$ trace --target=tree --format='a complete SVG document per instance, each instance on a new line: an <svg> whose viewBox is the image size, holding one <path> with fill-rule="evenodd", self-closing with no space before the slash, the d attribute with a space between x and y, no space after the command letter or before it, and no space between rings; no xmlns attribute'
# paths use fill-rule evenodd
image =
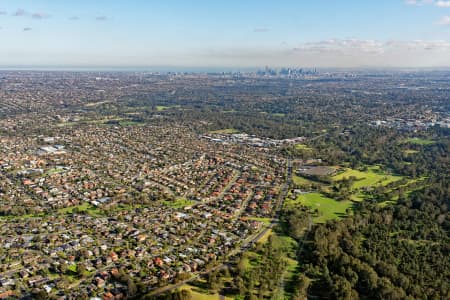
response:
<svg viewBox="0 0 450 300"><path fill-rule="evenodd" d="M220 288L220 278L218 278L216 273L215 271L211 271L207 276L207 281L208 287L210 290L215 292L219 290Z"/></svg>
<svg viewBox="0 0 450 300"><path fill-rule="evenodd" d="M133 279L132 278L128 278L127 283L127 293L128 297L132 297L136 295L138 291L138 289Z"/></svg>
<svg viewBox="0 0 450 300"><path fill-rule="evenodd" d="M78 276L83 277L86 275L86 268L84 264L83 263L79 263L77 266L77 272Z"/></svg>
<svg viewBox="0 0 450 300"><path fill-rule="evenodd" d="M244 281L241 276L236 276L233 281L235 286L238 291L239 295L240 295L244 296L247 291Z"/></svg>
<svg viewBox="0 0 450 300"><path fill-rule="evenodd" d="M33 293L33 298L37 300L47 300L48 298L48 294L43 290L33 290L32 295Z"/></svg>

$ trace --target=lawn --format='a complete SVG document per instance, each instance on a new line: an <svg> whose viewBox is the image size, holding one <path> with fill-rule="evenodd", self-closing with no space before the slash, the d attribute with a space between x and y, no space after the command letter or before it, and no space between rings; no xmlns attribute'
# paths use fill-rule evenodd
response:
<svg viewBox="0 0 450 300"><path fill-rule="evenodd" d="M229 128L225 129L212 131L208 132L211 134L232 134L239 133L239 131L233 128Z"/></svg>
<svg viewBox="0 0 450 300"><path fill-rule="evenodd" d="M162 111L166 110L170 108L169 106L165 106L159 105L160 106L156 106L156 110L158 111Z"/></svg>
<svg viewBox="0 0 450 300"><path fill-rule="evenodd" d="M92 107L99 106L103 104L110 103L109 101L101 101L99 102L90 102L85 104L86 107Z"/></svg>
<svg viewBox="0 0 450 300"><path fill-rule="evenodd" d="M174 201L163 201L163 204L169 207L174 208L183 208L189 206L190 206L196 203L196 201L192 200L188 200L184 198L179 198Z"/></svg>
<svg viewBox="0 0 450 300"><path fill-rule="evenodd" d="M102 119L85 119L75 122L65 122L57 124L58 127L66 127L73 126L79 124L105 124L109 122L119 122L124 120L126 119L122 118L113 116L111 117L106 117Z"/></svg>
<svg viewBox="0 0 450 300"><path fill-rule="evenodd" d="M420 151L409 149L405 150L402 152L408 155L415 154L419 152Z"/></svg>
<svg viewBox="0 0 450 300"><path fill-rule="evenodd" d="M287 265L284 276L284 282L283 287L288 282L293 282L298 274L298 261L295 259L296 255L296 249L298 248L298 244L295 240L288 236L280 235L273 231L269 231L258 243L263 243L267 242L268 238L271 237L273 242L273 247L274 247L283 253L283 259ZM249 251L245 257L246 261L244 263L246 264L246 268L250 268L255 266L261 263L260 256L256 253ZM284 288L283 291L286 299L290 299L292 296Z"/></svg>
<svg viewBox="0 0 450 300"><path fill-rule="evenodd" d="M91 206L88 202L84 202L83 204L75 206L65 207L67 208L58 209L58 213L63 214L71 214L75 208L78 208L79 211L85 211L92 207Z"/></svg>
<svg viewBox="0 0 450 300"><path fill-rule="evenodd" d="M194 300L218 300L219 298L219 293L209 294L205 291L204 291L197 287L192 286L188 284L186 284L182 286L181 285L180 290L187 290L191 292L192 298ZM224 299L231 300L231 298L227 297Z"/></svg>
<svg viewBox="0 0 450 300"><path fill-rule="evenodd" d="M267 225L271 223L272 219L271 218L255 217L248 217L247 219L249 220L261 222Z"/></svg>
<svg viewBox="0 0 450 300"><path fill-rule="evenodd" d="M293 274L296 270L297 262L295 259L296 251L298 244L294 239L288 236L280 235L274 231L268 230L266 234L258 242L258 244L262 244L266 243L271 236L273 243L273 247L279 250L283 253L283 258L286 262L288 266L287 271L289 276L293 276ZM253 251L247 251L243 258L246 269L249 269L261 263L261 255Z"/></svg>
<svg viewBox="0 0 450 300"><path fill-rule="evenodd" d="M345 178L355 177L357 180L353 183L352 188L355 189L359 189L380 184L384 186L388 185L388 184L402 179L402 176L397 176L386 174L381 173L377 167L371 167L366 171L362 171L351 169L347 169L343 172L339 174L332 177L333 181L339 181Z"/></svg>
<svg viewBox="0 0 450 300"><path fill-rule="evenodd" d="M140 204L129 204L119 203L113 207L112 208L115 212L130 211L134 210L138 208L143 208L147 206Z"/></svg>
<svg viewBox="0 0 450 300"><path fill-rule="evenodd" d="M408 143L412 144L425 146L426 145L430 145L435 143L435 141L429 139L425 139L416 137L412 138L410 138L405 140L406 143Z"/></svg>
<svg viewBox="0 0 450 300"><path fill-rule="evenodd" d="M162 111L167 110L171 108L180 108L180 105L167 106L159 105L157 107L156 105L156 110L161 112Z"/></svg>
<svg viewBox="0 0 450 300"><path fill-rule="evenodd" d="M422 182L428 178L426 177L423 177L419 178L409 180L406 184L405 184L398 187L396 188L405 188L408 190L405 192L405 196L408 196L415 191L419 190L425 187L424 183ZM378 203L379 207L384 207L388 205L395 204L398 200L399 198L400 197L396 196L389 200L388 200ZM410 185L415 184L413 183L419 184L414 187L410 187Z"/></svg>
<svg viewBox="0 0 450 300"><path fill-rule="evenodd" d="M77 265L75 264L71 264L73 265L69 265L67 268L68 271L75 273L77 272Z"/></svg>
<svg viewBox="0 0 450 300"><path fill-rule="evenodd" d="M287 272L285 276L285 282L287 282L295 280L295 276L296 276L298 271L297 269L298 265L298 261L291 258L286 258L287 266ZM286 296L289 296L287 293ZM286 291L285 292L286 294Z"/></svg>
<svg viewBox="0 0 450 300"><path fill-rule="evenodd" d="M270 236L271 234L272 236L272 229L269 229L261 238L257 243L263 244L266 243Z"/></svg>
<svg viewBox="0 0 450 300"><path fill-rule="evenodd" d="M67 208L58 209L57 212L59 214L71 214L73 213L75 208L77 208L79 212L87 212L89 215L94 216L98 216L102 215L102 211L97 208L93 206L89 203L87 202L83 202L85 203L76 206L66 207Z"/></svg>
<svg viewBox="0 0 450 300"><path fill-rule="evenodd" d="M64 168L60 168L56 167L58 168L49 169L46 173L48 175L54 175L52 174L62 173L66 171Z"/></svg>
<svg viewBox="0 0 450 300"><path fill-rule="evenodd" d="M314 183L317 184L321 184L320 182L316 182L300 176L294 175L292 177L293 181L296 185L305 186L305 185L308 186Z"/></svg>
<svg viewBox="0 0 450 300"><path fill-rule="evenodd" d="M295 149L302 151L312 151L313 149L307 145L305 144L296 144L295 147Z"/></svg>
<svg viewBox="0 0 450 300"><path fill-rule="evenodd" d="M319 193L309 193L300 195L294 200L287 201L287 205L293 203L298 202L305 206L309 207L314 210L317 209L318 211L318 216L315 216L313 219L315 223L324 223L329 220L336 219L341 217L347 215L346 209L352 208L352 201L337 201L333 199L326 197Z"/></svg>

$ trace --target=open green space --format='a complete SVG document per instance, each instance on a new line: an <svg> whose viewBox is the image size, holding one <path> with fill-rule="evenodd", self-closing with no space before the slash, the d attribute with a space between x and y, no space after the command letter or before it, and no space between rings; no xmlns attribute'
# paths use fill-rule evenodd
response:
<svg viewBox="0 0 450 300"><path fill-rule="evenodd" d="M281 255L281 261L284 261L286 265L282 278L284 286L294 281L298 272L298 263L296 259L296 250L298 247L298 243L292 238L281 234L275 230L269 230L261 240L257 244L256 249L245 252L239 264L247 273L251 274L261 268L266 261L265 253L260 251L265 246L264 244L270 243L272 248L277 250ZM290 299L292 295L288 294L284 288L283 290L277 292L285 295L285 299ZM259 290L255 289L253 293L257 294ZM244 299L239 297L238 297L235 299Z"/></svg>
<svg viewBox="0 0 450 300"><path fill-rule="evenodd" d="M352 202L358 201L362 201L365 197L366 188L381 186L387 186L392 183L402 180L404 177L385 173L380 166L371 166L364 170L357 170L349 168L344 168L336 175L331 178L333 183L331 186L320 182L320 191L327 194L333 192L332 187L341 181L353 177L350 187L351 194L348 201L338 201L325 196L319 192L299 195L295 200L287 198L285 204L288 205L298 203L318 210L318 215L313 218L316 223L322 223L335 218L341 217L346 215L346 210L352 207ZM314 183L316 187L318 183L309 179L299 176L293 175L293 182L301 187L310 186ZM406 184L393 188L394 190L401 187L409 190L409 185L415 182L415 180L408 180ZM398 199L388 199L379 205L383 206L394 203Z"/></svg>
<svg viewBox="0 0 450 300"><path fill-rule="evenodd" d="M166 110L170 108L169 106L158 105L157 107L156 105L156 110L158 111L162 111Z"/></svg>
<svg viewBox="0 0 450 300"><path fill-rule="evenodd" d="M261 222L267 225L268 224L270 224L272 220L271 218L257 217L249 217L248 220L251 220Z"/></svg>
<svg viewBox="0 0 450 300"><path fill-rule="evenodd" d="M296 175L293 175L292 178L293 182L297 185L304 186L308 186L314 184L323 184L317 181L314 181L304 177Z"/></svg>
<svg viewBox="0 0 450 300"><path fill-rule="evenodd" d="M402 179L403 177L399 176L391 175L383 173L378 169L380 168L376 166L370 168L366 171L361 171L348 168L342 172L332 177L332 180L336 182L342 180L346 178L347 179L351 177L355 177L356 179L352 186L353 189L359 189L363 188L377 185L381 185L385 186L391 183Z"/></svg>
<svg viewBox="0 0 450 300"><path fill-rule="evenodd" d="M239 131L233 128L226 128L228 129L224 129L212 131L208 132L211 134L232 134L239 133Z"/></svg>
<svg viewBox="0 0 450 300"><path fill-rule="evenodd" d="M262 244L266 243L269 238L272 234L272 229L267 230L266 232L261 238L258 242L258 243L262 243Z"/></svg>
<svg viewBox="0 0 450 300"><path fill-rule="evenodd" d="M435 143L435 141L429 139L425 139L416 137L412 138L410 138L405 140L405 143L413 144L418 145L422 145L422 146L426 145L430 145Z"/></svg>
<svg viewBox="0 0 450 300"><path fill-rule="evenodd" d="M312 209L313 210L317 209L318 214L312 219L316 223L324 223L329 220L336 219L347 215L347 209L351 208L353 203L350 201L337 201L333 199L325 197L325 196L319 193L309 193L300 195L294 200L290 199L286 199L285 205L292 205L296 203L299 203Z"/></svg>
<svg viewBox="0 0 450 300"><path fill-rule="evenodd" d="M99 102L89 102L84 105L87 107L94 107L99 106L103 104L110 103L109 101L101 101Z"/></svg>
<svg viewBox="0 0 450 300"><path fill-rule="evenodd" d="M170 106L158 105L157 107L156 105L156 110L161 112L162 111L167 110L173 108L180 108L180 105L174 105Z"/></svg>
<svg viewBox="0 0 450 300"><path fill-rule="evenodd" d="M295 260L289 257L295 257L295 250L297 246L297 242L292 238L288 236L281 235L275 231L269 229L259 242L258 240L258 244L264 244L268 242L271 237L272 245L273 247L281 250L281 252L285 254L283 258L287 261L288 266L291 266L291 272L297 264ZM246 252L242 259L242 264L246 267L244 268L248 270L260 264L262 259L261 254L259 254L253 250Z"/></svg>
<svg viewBox="0 0 450 300"><path fill-rule="evenodd" d="M409 197L410 194L416 191L423 189L425 186L424 181L428 178L426 177L423 177L419 178L409 180L406 184L405 184L398 187L396 188L404 188L407 190L404 194L405 197ZM399 200L399 196L395 196L390 199L379 203L377 204L381 207L385 207L385 206L394 204Z"/></svg>
<svg viewBox="0 0 450 300"><path fill-rule="evenodd" d="M286 258L287 266L287 267L284 279L285 283L285 287L286 286L290 283L294 283L295 285L295 279L297 278L299 270L298 269L299 264L297 260L288 257ZM288 294L285 288L284 292L285 296L285 299L291 299L292 295Z"/></svg>
<svg viewBox="0 0 450 300"><path fill-rule="evenodd" d="M312 151L313 149L307 145L305 144L296 144L295 147L296 150L305 151Z"/></svg>
<svg viewBox="0 0 450 300"><path fill-rule="evenodd" d="M167 206L167 207L176 208L183 208L189 206L190 206L196 203L196 201L192 200L188 200L184 198L179 198L173 201L168 201L170 200L163 201L163 204Z"/></svg>
<svg viewBox="0 0 450 300"><path fill-rule="evenodd" d="M414 154L419 152L420 151L409 149L405 150L402 152L408 155Z"/></svg>
<svg viewBox="0 0 450 300"><path fill-rule="evenodd" d="M72 214L75 212L87 212L89 215L94 216L99 216L103 215L102 211L87 202L83 202L85 203L79 205L58 209L57 212L59 214Z"/></svg>
<svg viewBox="0 0 450 300"><path fill-rule="evenodd" d="M186 284L182 286L181 285L180 290L186 290L191 292L192 298L194 300L216 300L220 299L218 293L209 293L206 291L198 287L187 284ZM233 298L225 297L225 299L231 300Z"/></svg>
<svg viewBox="0 0 450 300"><path fill-rule="evenodd" d="M71 264L73 265L69 265L67 268L68 271L75 273L77 272L77 265L75 264Z"/></svg>
<svg viewBox="0 0 450 300"><path fill-rule="evenodd" d="M86 118L81 120L77 122L65 122L57 124L58 127L68 127L73 126L79 124L97 124L102 125L110 123L117 122L119 125L122 121L124 125L128 123L126 122L132 122L128 119L122 118L120 117L110 116L104 118L96 119Z"/></svg>
<svg viewBox="0 0 450 300"><path fill-rule="evenodd" d="M53 168L48 170L46 173L47 175L51 175L65 172L66 170L63 168L62 168L56 167L58 168Z"/></svg>
<svg viewBox="0 0 450 300"><path fill-rule="evenodd" d="M81 203L83 204L68 207L62 208L56 210L56 214L61 215L71 214L76 213L85 212L90 215L94 217L104 217L104 212L100 209L94 206L87 202ZM7 220L21 219L40 218L45 218L53 213L40 213L38 214L26 214L18 216L0 216L0 220L4 219Z"/></svg>
<svg viewBox="0 0 450 300"><path fill-rule="evenodd" d="M38 214L33 214L15 215L10 215L0 216L0 220L13 221L11 220L22 219L38 218L42 218L46 216L46 214L45 213L42 213Z"/></svg>

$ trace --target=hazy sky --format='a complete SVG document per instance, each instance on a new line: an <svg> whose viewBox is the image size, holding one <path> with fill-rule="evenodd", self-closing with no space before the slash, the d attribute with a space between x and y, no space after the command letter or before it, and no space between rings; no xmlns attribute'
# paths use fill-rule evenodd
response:
<svg viewBox="0 0 450 300"><path fill-rule="evenodd" d="M76 0L0 0L0 66L37 66L41 65L62 66L151 66L244 67L263 66L366 67L370 66L385 67L450 67L450 0L270 0L141 0Z"/></svg>

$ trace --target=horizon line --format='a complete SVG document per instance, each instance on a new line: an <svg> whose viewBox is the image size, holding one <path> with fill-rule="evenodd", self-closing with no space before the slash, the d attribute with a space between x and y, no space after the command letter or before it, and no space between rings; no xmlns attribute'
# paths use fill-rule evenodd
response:
<svg viewBox="0 0 450 300"><path fill-rule="evenodd" d="M379 71L386 70L414 70L443 71L447 70L450 71L450 66L413 66L409 67L401 66L368 66L346 67L335 67L331 66L327 67L299 66L270 66L268 65L260 66L183 66L153 65L155 66L125 66L103 65L0 65L0 71L114 71L131 72L135 71L146 72L206 72L254 72L263 69L267 67L271 69L304 69L309 70L313 69L320 70L332 70L336 71L353 70L375 70Z"/></svg>

